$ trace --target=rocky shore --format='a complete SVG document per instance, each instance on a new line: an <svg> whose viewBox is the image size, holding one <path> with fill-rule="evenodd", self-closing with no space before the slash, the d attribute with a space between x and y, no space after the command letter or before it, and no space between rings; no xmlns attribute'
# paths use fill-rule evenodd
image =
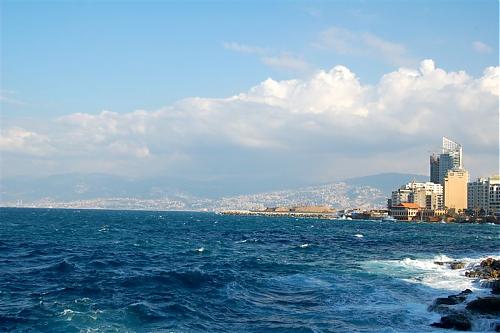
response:
<svg viewBox="0 0 500 333"><path fill-rule="evenodd" d="M500 333L500 261L492 258L487 258L475 266L465 272L465 276L473 279L477 279L483 287L492 289L490 295L483 297L477 297L472 290L467 289L457 294L438 298L429 306L428 310L442 314L440 321L431 324L431 326L439 328L453 329L459 331L469 331L473 329L473 323L480 320L488 322L490 327L486 328ZM441 265L445 265L451 269L465 269L465 262L453 261L451 262L435 262L435 264Z"/></svg>

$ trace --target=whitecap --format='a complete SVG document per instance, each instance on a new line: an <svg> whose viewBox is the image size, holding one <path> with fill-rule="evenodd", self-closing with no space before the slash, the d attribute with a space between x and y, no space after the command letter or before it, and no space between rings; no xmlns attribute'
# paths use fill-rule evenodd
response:
<svg viewBox="0 0 500 333"><path fill-rule="evenodd" d="M445 290L459 292L466 289L470 289L480 294L484 293L488 294L489 290L482 287L479 279L472 279L465 276L465 271L470 270L486 258L452 258L443 255L439 255L432 258L424 259L419 259L405 258L401 260L376 260L363 263L364 268L369 272L396 277L408 282L431 288L440 294ZM446 263L456 261L464 263L463 269L451 269ZM497 259L499 257L492 256Z"/></svg>
<svg viewBox="0 0 500 333"><path fill-rule="evenodd" d="M200 253L206 250L205 249L204 247L201 247L196 250L196 251Z"/></svg>
<svg viewBox="0 0 500 333"><path fill-rule="evenodd" d="M307 248L311 245L307 243L306 243L301 245L300 244L300 248Z"/></svg>
<svg viewBox="0 0 500 333"><path fill-rule="evenodd" d="M91 299L87 297L83 297L85 298L75 299L74 302L77 303L87 303L91 301Z"/></svg>
<svg viewBox="0 0 500 333"><path fill-rule="evenodd" d="M59 314L62 316L66 317L67 322L72 320L74 316L77 312L70 309L65 309Z"/></svg>
<svg viewBox="0 0 500 333"><path fill-rule="evenodd" d="M249 240L247 239L243 239L245 240L236 241L235 243L245 243Z"/></svg>
<svg viewBox="0 0 500 333"><path fill-rule="evenodd" d="M361 234L355 234L354 236L358 238L362 238L365 236Z"/></svg>

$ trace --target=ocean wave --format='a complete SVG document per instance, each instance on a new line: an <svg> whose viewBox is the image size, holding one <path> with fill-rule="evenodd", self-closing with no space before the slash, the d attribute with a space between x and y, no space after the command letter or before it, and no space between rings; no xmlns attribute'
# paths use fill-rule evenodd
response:
<svg viewBox="0 0 500 333"><path fill-rule="evenodd" d="M251 257L241 260L236 263L240 270L245 270L259 272L272 273L281 272L287 274L296 274L301 272L306 266L307 268L307 263L301 264L290 263L282 261L273 261L268 258ZM297 250L301 248L297 248Z"/></svg>
<svg viewBox="0 0 500 333"><path fill-rule="evenodd" d="M125 314L127 321L132 323L137 324L149 323L162 320L164 317L151 303L145 302L138 302L128 305L125 309Z"/></svg>
<svg viewBox="0 0 500 333"><path fill-rule="evenodd" d="M233 242L236 244L253 243L263 243L260 239L256 238L246 238Z"/></svg>
<svg viewBox="0 0 500 333"><path fill-rule="evenodd" d="M479 279L472 279L465 276L465 272L479 265L480 262L488 257L492 257L496 259L500 258L499 256L489 256L474 258L465 257L459 258L452 258L445 255L438 255L432 258L424 258L420 259L406 258L399 260L374 260L363 263L363 268L368 272L396 277L413 284L422 285L436 291L437 294L442 294L447 291L459 292L466 289L470 289L480 294L489 294L489 292ZM455 269L449 268L449 263L458 262L463 263L463 267Z"/></svg>
<svg viewBox="0 0 500 333"><path fill-rule="evenodd" d="M89 266L98 269L115 269L113 268L124 266L125 264L123 261L115 259L110 259L108 260L93 260L88 263Z"/></svg>
<svg viewBox="0 0 500 333"><path fill-rule="evenodd" d="M130 288L157 288L166 289L174 287L179 287L193 289L201 288L207 286L213 286L219 283L217 277L211 274L198 270L192 270L188 271L168 271L155 274L134 276L125 278L121 284L123 287Z"/></svg>
<svg viewBox="0 0 500 333"><path fill-rule="evenodd" d="M70 263L65 260L62 260L62 261L46 266L40 268L36 268L34 269L43 272L49 272L63 274L67 274L72 273L76 271L76 266L74 263Z"/></svg>
<svg viewBox="0 0 500 333"><path fill-rule="evenodd" d="M152 212L94 211L49 210L34 221L26 220L16 212L4 218L15 222L30 232L20 233L20 226L0 228L6 252L1 252L0 269L0 331L65 333L70 332L258 332L278 331L357 332L432 332L437 330L429 326L440 314L426 310L436 298L456 294L467 287L475 291L467 296L467 302L483 292L481 283L463 276L464 271L479 263L480 254L496 253L498 234L497 226L481 225L382 223L371 222L333 223L329 221L277 219L256 217L252 223L234 217L209 214L162 212L168 223L155 223ZM470 256L463 269L456 270L434 263L461 260ZM478 321L474 329L486 328L490 323ZM97 231L105 225L110 227L107 234ZM444 253L448 256L433 256L428 253ZM195 217L208 223L194 223ZM356 233L366 237L358 239Z"/></svg>

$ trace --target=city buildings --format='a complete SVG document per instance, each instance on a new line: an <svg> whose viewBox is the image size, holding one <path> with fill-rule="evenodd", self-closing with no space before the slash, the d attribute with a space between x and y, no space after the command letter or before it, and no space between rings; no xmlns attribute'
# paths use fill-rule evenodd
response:
<svg viewBox="0 0 500 333"><path fill-rule="evenodd" d="M467 170L463 169L453 169L449 170L444 180L444 205L446 209L453 209L457 212L463 212L467 207L467 186L469 175Z"/></svg>
<svg viewBox="0 0 500 333"><path fill-rule="evenodd" d="M435 153L430 156L430 182L443 185L444 208L449 209L453 209L456 211L463 211L468 207L467 196L468 171L463 168L463 148L460 144L443 136L442 140L441 153L438 157Z"/></svg>
<svg viewBox="0 0 500 333"><path fill-rule="evenodd" d="M429 182L422 183L413 181L392 192L390 203L390 206L397 206L403 203L416 203L419 207L427 209L443 209L443 187L442 185Z"/></svg>
<svg viewBox="0 0 500 333"><path fill-rule="evenodd" d="M477 193L469 205L468 198L468 171L463 168L463 149L460 144L443 136L440 155L432 154L429 159L430 171L430 182L411 182L392 192L391 197L388 201L388 208L394 218L401 220L424 219L438 219L448 212L464 213L468 206L485 207L487 201L489 210L490 202L496 202L497 194L500 189L500 178L497 186L490 189L489 181L487 187L482 180L478 183L469 186L471 188L477 189ZM500 206L500 197L497 204Z"/></svg>
<svg viewBox="0 0 500 333"><path fill-rule="evenodd" d="M475 181L468 183L467 189L468 195L467 208L475 215L486 215L500 213L500 174L486 178L479 178Z"/></svg>
<svg viewBox="0 0 500 333"><path fill-rule="evenodd" d="M440 184L439 175L439 156L434 154L433 153L430 157L430 181L437 184Z"/></svg>
<svg viewBox="0 0 500 333"><path fill-rule="evenodd" d="M395 219L408 221L415 219L428 219L432 217L444 215L443 186L432 182L417 182L413 181L392 192L391 198L388 202L388 208L391 214Z"/></svg>
<svg viewBox="0 0 500 333"><path fill-rule="evenodd" d="M438 156L433 153L430 157L430 181L438 184L444 185L444 180L449 170L456 169L463 169L463 150L460 144L445 137L443 137L442 140L441 154Z"/></svg>
<svg viewBox="0 0 500 333"><path fill-rule="evenodd" d="M494 176L489 178L489 210L493 215L500 216L500 175L496 175Z"/></svg>
<svg viewBox="0 0 500 333"><path fill-rule="evenodd" d="M391 216L398 220L406 221L410 221L414 220L421 209L422 208L418 205L414 203L403 202L395 206L392 206L390 210L391 214Z"/></svg>

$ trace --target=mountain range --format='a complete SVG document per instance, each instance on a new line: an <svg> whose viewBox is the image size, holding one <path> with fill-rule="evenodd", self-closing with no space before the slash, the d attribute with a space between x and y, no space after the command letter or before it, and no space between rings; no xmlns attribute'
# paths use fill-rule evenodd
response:
<svg viewBox="0 0 500 333"><path fill-rule="evenodd" d="M314 205L328 205L334 208L366 208L383 207L392 190L412 180L425 181L427 176L412 174L384 173L375 175L351 178L326 184L300 186L295 188L263 191L248 194L223 191L223 185L215 181L211 182L188 181L165 178L147 179L132 179L104 174L73 174L57 175L40 178L13 178L2 180L0 184L0 205L6 206L62 207L71 208L149 209L160 210L188 210L252 209L275 206Z"/></svg>

